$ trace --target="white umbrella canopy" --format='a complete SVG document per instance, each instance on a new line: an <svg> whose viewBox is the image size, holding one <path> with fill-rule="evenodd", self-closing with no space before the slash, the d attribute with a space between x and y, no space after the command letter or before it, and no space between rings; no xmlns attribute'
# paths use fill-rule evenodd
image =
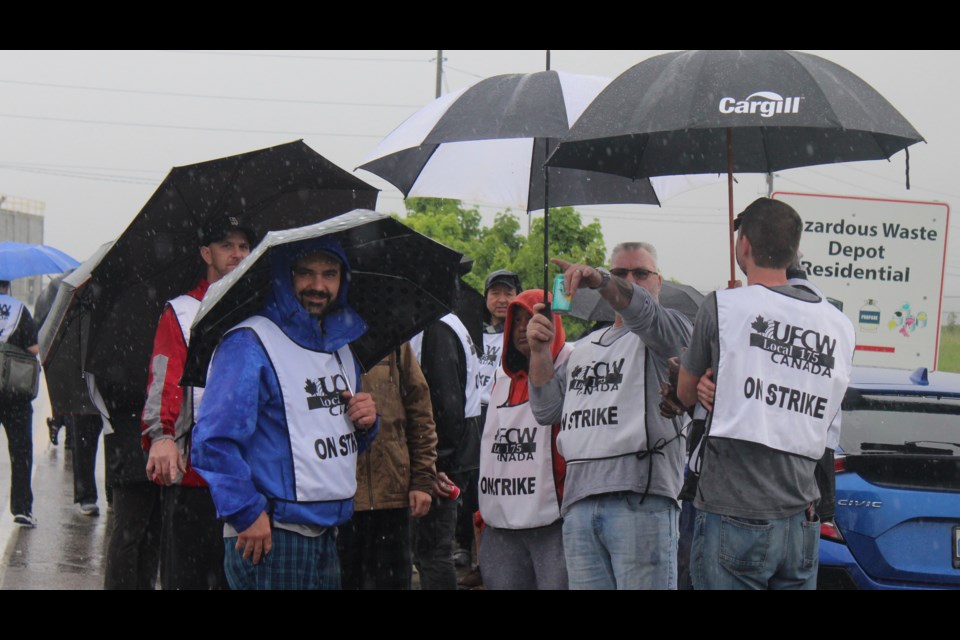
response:
<svg viewBox="0 0 960 640"><path fill-rule="evenodd" d="M471 86L440 97L419 110L387 136L366 156L359 168L374 173L397 187L407 197L443 197L527 211L544 208L543 166L548 146L551 150L589 104L611 81L607 78L550 71L527 74L508 74L487 78ZM584 170L550 169L550 206L628 203L659 204L656 187L647 179L637 180Z"/></svg>

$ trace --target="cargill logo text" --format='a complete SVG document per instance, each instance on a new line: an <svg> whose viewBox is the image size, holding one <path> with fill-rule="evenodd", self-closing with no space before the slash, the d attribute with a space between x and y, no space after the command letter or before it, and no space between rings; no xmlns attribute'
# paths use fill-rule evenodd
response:
<svg viewBox="0 0 960 640"><path fill-rule="evenodd" d="M761 91L750 95L746 99L738 101L734 98L728 97L722 98L719 104L719 112L725 114L754 114L759 113L761 117L768 118L778 114L796 114L799 110L801 97L790 97L784 98L775 92Z"/></svg>

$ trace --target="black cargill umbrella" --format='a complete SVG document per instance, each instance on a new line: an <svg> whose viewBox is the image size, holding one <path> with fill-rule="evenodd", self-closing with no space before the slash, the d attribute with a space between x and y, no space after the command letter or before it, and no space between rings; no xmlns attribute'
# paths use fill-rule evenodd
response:
<svg viewBox="0 0 960 640"><path fill-rule="evenodd" d="M368 331L351 346L362 367L367 370L431 322L450 312L456 303L461 254L410 229L389 215L363 210L357 210L327 221L304 227L268 233L247 259L208 290L192 326L187 363L182 383L203 387L211 356L222 335L234 325L258 312L264 304L271 282L270 256L274 247L300 243L307 244L319 237L333 237L344 248L351 270L348 302L368 324Z"/></svg>
<svg viewBox="0 0 960 640"><path fill-rule="evenodd" d="M659 301L663 307L679 311L693 323L705 296L692 286L673 282L664 281L661 289ZM569 315L584 320L600 322L613 322L615 318L615 312L608 302L596 290L588 289L578 289L574 294Z"/></svg>
<svg viewBox="0 0 960 640"><path fill-rule="evenodd" d="M88 345L83 369L96 374L98 381L121 383L144 390L155 329L165 301L194 287L204 269L198 250L202 225L217 217L231 216L259 236L269 230L300 226L331 217L357 207L374 208L378 190L318 154L300 140L279 146L173 169L140 212L90 272L87 281L78 285L67 319L74 313L90 313Z"/></svg>
<svg viewBox="0 0 960 640"><path fill-rule="evenodd" d="M605 172L632 178L683 174L728 173L732 281L734 271L732 173L737 172L768 172L804 166L885 158L923 139L904 117L866 82L837 64L813 55L787 51L689 51L659 55L638 64L621 74L594 100L552 153L547 165Z"/></svg>

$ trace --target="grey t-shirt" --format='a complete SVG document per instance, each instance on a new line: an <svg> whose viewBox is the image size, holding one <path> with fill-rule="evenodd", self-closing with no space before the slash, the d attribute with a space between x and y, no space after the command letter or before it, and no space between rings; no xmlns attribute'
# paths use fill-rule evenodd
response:
<svg viewBox="0 0 960 640"><path fill-rule="evenodd" d="M690 339L691 327L689 320L677 311L666 309L657 304L645 289L636 286L629 306L621 312L624 322L624 327L597 331L579 341L576 348L589 348L589 342L602 339L604 344L612 342L620 332L633 331L644 341L648 355L644 372L645 416L650 444L667 443L660 452L640 458L632 454L614 458L568 463L561 511L564 515L574 503L589 496L624 491L657 495L676 500L682 485L683 458L685 449L685 435L680 420L663 418L659 412L659 385L668 378L667 359L679 355ZM538 422L544 426L560 422L568 376L567 366L563 364L549 382L541 387L530 386L531 407ZM620 393L638 393L637 387L624 385Z"/></svg>
<svg viewBox="0 0 960 640"><path fill-rule="evenodd" d="M700 471L699 487L694 502L695 508L719 514L753 519L778 519L796 514L819 497L814 472L816 461L772 449L756 443L731 439L709 437L710 413L707 424L707 436L701 446L701 460L691 460L691 467ZM690 346L681 359L684 368L699 377L710 367L718 376L719 342L716 293L710 293L705 299L698 314ZM817 301L819 297L785 284L771 289L788 296L807 301Z"/></svg>

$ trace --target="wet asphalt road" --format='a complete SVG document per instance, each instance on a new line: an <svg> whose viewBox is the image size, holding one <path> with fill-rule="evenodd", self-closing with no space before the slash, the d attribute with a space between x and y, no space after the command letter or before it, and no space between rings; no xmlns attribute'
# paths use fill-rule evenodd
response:
<svg viewBox="0 0 960 640"><path fill-rule="evenodd" d="M110 519L105 498L103 440L102 434L99 442L96 475L99 498L100 516L94 517L81 515L77 505L73 503L72 452L65 448L65 430L60 430L58 446L51 445L45 420L50 415L49 402L44 382L41 375L41 390L33 404L34 459L32 485L34 496L33 513L39 523L35 529L24 528L14 524L9 509L10 468L5 431L0 429L0 546L0 590L40 589L47 590L101 590L103 585L106 544L109 534ZM413 588L419 589L419 578L414 571ZM458 567L458 575L462 578L470 569Z"/></svg>
<svg viewBox="0 0 960 640"><path fill-rule="evenodd" d="M101 589L103 584L103 564L109 517L107 513L104 489L104 468L101 436L97 467L97 480L101 515L97 517L82 516L73 501L73 482L71 452L64 447L65 432L61 429L58 447L50 443L45 420L49 415L49 402L42 382L41 391L33 404L34 461L32 487L34 495L33 512L39 523L35 530L14 525L9 509L10 469L5 432L0 428L0 547L0 589L51 589L64 590Z"/></svg>

